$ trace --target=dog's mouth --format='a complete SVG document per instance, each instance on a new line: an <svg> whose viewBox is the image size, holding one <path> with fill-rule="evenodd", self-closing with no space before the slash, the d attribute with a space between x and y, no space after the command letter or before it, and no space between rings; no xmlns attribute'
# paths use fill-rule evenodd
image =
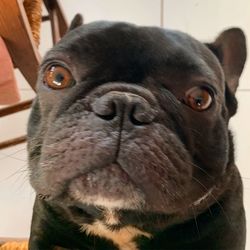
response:
<svg viewBox="0 0 250 250"><path fill-rule="evenodd" d="M181 207L185 206L185 198L188 191L190 177L183 181L171 176L171 172L166 171L168 167L173 166L174 162L165 158L167 166L158 169L162 171L162 177L154 168L154 164L149 168L147 160L145 166L143 161L138 161L141 157L137 158L136 154L132 152L128 161L126 156L121 156L112 163L112 159L95 168L84 169L85 171L69 171L65 168L57 172L51 168L51 175L49 172L42 176L43 183L51 183L52 185L45 186L38 183L40 182L34 182L37 193L39 198L58 203L62 207L69 207L69 210L74 217L82 217L90 219L94 215L81 207L83 206L92 206L98 208L104 208L109 211L122 210L131 210L143 212L166 213L172 213Z"/></svg>
<svg viewBox="0 0 250 250"><path fill-rule="evenodd" d="M139 224L143 221L142 217L146 214L151 214L144 219L149 222L149 218L159 218L159 215L168 216L174 216L184 209L188 208L189 201L186 194L190 194L189 183L182 182L186 185L186 193L180 191L185 190L180 185L176 185L175 181L171 180L164 182L165 186L160 186L161 176L155 176L156 172L149 168L143 170L141 165L136 166L135 161L126 161L124 157L123 161L119 159L115 161L84 172L75 172L75 176L72 176L60 183L56 187L57 192L50 192L54 195L50 197L39 196L41 199L46 198L56 204L68 214L70 220L73 221L79 225L90 224L100 221L106 227L115 230L123 227L132 223ZM56 173L59 181L65 176L60 176L60 172ZM202 198L197 201L199 202L203 200L203 195L198 196Z"/></svg>
<svg viewBox="0 0 250 250"><path fill-rule="evenodd" d="M71 180L68 186L67 194L71 199L83 204L90 204L99 207L104 207L108 209L122 209L131 208L138 209L142 207L145 201L144 195L140 187L134 183L130 175L126 173L123 169L118 163L114 163L104 167L88 172L77 177Z"/></svg>
<svg viewBox="0 0 250 250"><path fill-rule="evenodd" d="M119 163L114 163L107 166L93 170L78 176L70 180L68 186L63 193L58 197L53 198L51 201L63 209L68 214L69 218L78 224L78 225L91 224L99 220L103 225L111 230L118 230L123 227L128 223L128 211L133 211L129 213L134 215L134 212L142 211L145 205L145 195L140 187L133 182L133 178L125 171ZM131 220L131 215L129 217Z"/></svg>
<svg viewBox="0 0 250 250"><path fill-rule="evenodd" d="M112 228L117 228L122 225L118 215L125 211L131 211L136 214L141 213L148 213L159 214L164 213L166 209L171 214L176 208L176 202L172 200L165 194L160 192L150 181L150 175L141 176L137 176L127 172L125 167L124 167L117 162L81 174L70 180L63 193L52 199L55 202L59 201L58 203L61 207L66 208L72 218L78 223L94 222L94 220L101 220L103 223ZM141 183L138 179L142 179Z"/></svg>

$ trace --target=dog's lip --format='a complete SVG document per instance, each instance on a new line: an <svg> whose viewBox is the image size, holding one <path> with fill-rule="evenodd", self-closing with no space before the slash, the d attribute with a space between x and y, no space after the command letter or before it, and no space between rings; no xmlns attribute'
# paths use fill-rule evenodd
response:
<svg viewBox="0 0 250 250"><path fill-rule="evenodd" d="M104 209L102 207L92 206L85 203L81 203L77 202L78 203L68 205L68 209L72 212L71 213L77 217L81 217L84 216L90 218L97 218L101 217L101 215Z"/></svg>
<svg viewBox="0 0 250 250"><path fill-rule="evenodd" d="M126 167L123 167L119 162L115 161L115 162L106 166L99 167L76 174L74 177L61 184L63 186L62 191L55 194L55 195L44 192L37 192L37 198L43 200L48 201L55 202L64 206L64 202L69 202L68 206L72 206L69 204L77 204L75 208L75 212L77 213L77 208L81 209L81 206L95 205L93 206L97 207L102 207L104 208L112 207L119 209L126 208L124 209L148 210L147 203L151 204L157 195L153 190L150 194L142 183L137 183L134 179L130 172L126 170ZM94 194L89 194L87 198L90 200L85 200L85 198L79 198L83 190L71 189L72 185L74 185L77 180L81 182L81 178L85 179L87 182L91 183L91 178L94 177L95 179L95 174L99 171L109 171L108 166L114 166L120 170L124 175L121 177L118 173L118 178L121 182L123 186L131 186L129 190L134 193L126 194L123 198L125 199L120 198L118 194L122 195L123 192L119 193L116 193L116 197L111 199L112 191L106 190L108 197L102 196L104 194L100 194L100 201L93 202L94 198L99 198ZM102 204L107 202L107 207ZM121 207L122 202L125 207ZM125 176L127 178L121 178ZM94 188L92 192L95 192ZM90 188L87 186L88 190ZM80 209L78 212L80 213Z"/></svg>
<svg viewBox="0 0 250 250"><path fill-rule="evenodd" d="M115 208L119 209L123 207L130 208L134 207L139 208L144 204L144 195L141 189L134 183L132 178L124 171L120 165L116 163L113 163L103 168L96 168L90 171L85 172L78 175L74 178L69 181L64 193L59 198L63 199L67 199L84 204L93 205L99 207L111 208Z"/></svg>
<svg viewBox="0 0 250 250"><path fill-rule="evenodd" d="M48 201L55 201L59 200L60 201L64 195L67 188L71 181L83 176L87 176L89 174L104 168L112 164L118 164L118 165L120 164L115 162L107 165L100 166L90 169L86 169L83 171L75 173L70 179L66 179L64 182L59 184L61 187L60 192L56 192L54 195L52 190L49 191L45 188L42 186L36 184L39 184L35 182L31 183L31 184L36 191L37 197L38 199Z"/></svg>

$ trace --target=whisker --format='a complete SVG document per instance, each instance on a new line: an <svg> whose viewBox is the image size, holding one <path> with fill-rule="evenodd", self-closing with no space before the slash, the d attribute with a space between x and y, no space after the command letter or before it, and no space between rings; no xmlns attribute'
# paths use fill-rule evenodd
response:
<svg viewBox="0 0 250 250"><path fill-rule="evenodd" d="M209 194L219 206L221 210L226 218L229 224L232 225L232 224L222 205L220 203L211 192ZM196 178L194 177L192 177L194 180L204 188L204 190L208 192L210 190Z"/></svg>
<svg viewBox="0 0 250 250"><path fill-rule="evenodd" d="M14 159L19 161L26 162L28 161L26 160L25 160L15 157L11 155L9 155L1 159L2 160L8 158Z"/></svg>
<svg viewBox="0 0 250 250"><path fill-rule="evenodd" d="M213 217L213 214L211 209L210 208L208 201L206 199L207 206L211 217Z"/></svg>
<svg viewBox="0 0 250 250"><path fill-rule="evenodd" d="M241 175L241 178L246 180L250 180L250 178L248 177L242 177Z"/></svg>
<svg viewBox="0 0 250 250"><path fill-rule="evenodd" d="M15 159L21 161L26 161L28 160L24 160L17 157L14 157L14 156L16 153L8 155L4 155L4 157L0 159L3 160L7 158L10 158Z"/></svg>
<svg viewBox="0 0 250 250"><path fill-rule="evenodd" d="M29 179L27 175L26 175L21 177L24 178L22 180L20 184L21 185L19 185L17 190L18 190L19 193L20 191L24 186L25 183L29 181ZM20 175L19 178L21 178ZM19 179L18 180L19 182Z"/></svg>
<svg viewBox="0 0 250 250"><path fill-rule="evenodd" d="M201 238L200 232L197 220L195 211L193 205L192 206L193 216L194 218L197 231L199 238Z"/></svg>
<svg viewBox="0 0 250 250"><path fill-rule="evenodd" d="M210 178L213 180L214 180L214 177L210 175L207 171L195 164L191 162L188 164L190 164L195 167L199 169L200 170Z"/></svg>
<svg viewBox="0 0 250 250"><path fill-rule="evenodd" d="M4 157L5 156L4 158L10 156L12 156L22 151L26 150L26 146L25 148L20 149L10 154L2 153ZM3 159L3 158L2 157L2 159Z"/></svg>
<svg viewBox="0 0 250 250"><path fill-rule="evenodd" d="M22 148L16 151L12 154L9 155L13 155L25 150L27 150L27 148L25 147L23 148Z"/></svg>
<svg viewBox="0 0 250 250"><path fill-rule="evenodd" d="M0 182L4 182L9 180L11 178L17 175L17 174L21 174L27 172L28 172L27 165L26 164L22 166L18 169L18 170L11 174L7 177L1 180L0 181Z"/></svg>

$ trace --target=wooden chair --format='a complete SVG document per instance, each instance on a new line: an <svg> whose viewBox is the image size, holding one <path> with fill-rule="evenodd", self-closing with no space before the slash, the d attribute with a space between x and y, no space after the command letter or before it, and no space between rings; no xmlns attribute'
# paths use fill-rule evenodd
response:
<svg viewBox="0 0 250 250"><path fill-rule="evenodd" d="M6 53L10 53L9 54L15 67L19 69L30 86L35 91L38 67L41 59L38 49L40 38L40 27L42 21L50 21L51 25L52 35L54 44L64 35L68 28L66 20L61 7L57 0L0 0L0 36L3 40L7 49ZM28 100L23 102L22 102L0 109L0 118L4 116L30 108L32 100ZM11 139L0 143L0 149L26 141L26 136L22 136L20 137ZM48 12L48 16L42 16L42 4L44 4ZM1 54L0 56L0 65L1 63Z"/></svg>

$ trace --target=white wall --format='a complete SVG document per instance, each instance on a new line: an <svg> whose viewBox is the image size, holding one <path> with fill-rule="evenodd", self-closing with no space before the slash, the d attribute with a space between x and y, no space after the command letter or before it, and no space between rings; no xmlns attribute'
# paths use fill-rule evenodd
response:
<svg viewBox="0 0 250 250"><path fill-rule="evenodd" d="M175 29L179 29L190 34L199 39L206 41L212 40L219 32L228 27L235 26L241 27L250 38L250 16L249 12L250 8L250 0L244 0L172 0L73 0L60 0L65 11L68 20L71 20L75 14L79 12L83 14L86 22L97 20L115 20L131 22L141 25L153 25L160 26L162 23L166 28ZM26 166L25 144L20 146L0 151L0 198L1 202L0 211L0 236L24 237L28 236L30 219L33 199L34 195L28 183L28 176L26 171L21 172ZM232 120L231 124L236 138L237 146L237 162L241 171L245 185L245 192L246 210L249 211L250 207L250 170L248 166L250 150L250 115L249 111L250 107L250 65L249 60L244 71L237 96L239 100L239 112ZM27 121L28 111L20 113L17 118L10 116L0 119L0 140L24 133ZM42 34L42 41L40 50L43 55L52 45L50 35L50 28L48 23L43 25ZM22 97L23 100L34 96L33 92L27 85L21 75L17 71Z"/></svg>

